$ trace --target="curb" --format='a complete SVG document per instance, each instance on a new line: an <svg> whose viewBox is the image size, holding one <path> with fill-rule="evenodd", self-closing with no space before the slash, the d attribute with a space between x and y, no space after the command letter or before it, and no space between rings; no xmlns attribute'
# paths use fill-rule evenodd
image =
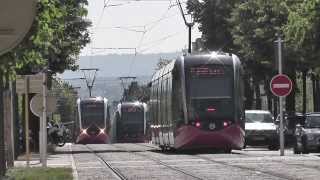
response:
<svg viewBox="0 0 320 180"><path fill-rule="evenodd" d="M74 158L72 152L72 144L69 144L69 151L71 152L70 157L71 161L73 178L74 180L78 180L79 178L78 179L78 174L75 163Z"/></svg>

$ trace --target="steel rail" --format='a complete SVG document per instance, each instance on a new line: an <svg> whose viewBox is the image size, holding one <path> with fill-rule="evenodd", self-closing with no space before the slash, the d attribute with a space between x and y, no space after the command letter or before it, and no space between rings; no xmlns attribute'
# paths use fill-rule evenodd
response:
<svg viewBox="0 0 320 180"><path fill-rule="evenodd" d="M271 176L282 179L293 179L292 177L286 176L282 174L275 173L268 171L262 170L258 168L253 168L245 167L238 165L232 164L225 162L221 161L213 160L209 158L198 155L192 155L188 154L191 156L196 157L200 159L205 160L205 161L214 163L219 164L226 166L242 169L247 171L260 172L262 174L268 175ZM152 147L144 144L134 144L139 146L150 147L150 148ZM236 152L238 153L230 153L233 154L239 154L248 156L250 155L242 153ZM281 163L280 160L279 162ZM284 162L283 164L285 164Z"/></svg>
<svg viewBox="0 0 320 180"><path fill-rule="evenodd" d="M128 178L122 174L120 170L116 168L112 167L113 166L109 163L100 155L95 151L87 145L86 144L87 149L92 153L96 155L101 162L104 163L105 166L109 168L118 179L123 180L128 180Z"/></svg>
<svg viewBox="0 0 320 180"><path fill-rule="evenodd" d="M138 152L131 151L125 148L117 146L113 144L111 145L119 149L124 149L126 152L138 155L139 156L146 158L155 162L172 170L179 172L184 175L186 175L195 179L201 180L205 180L204 179L195 175L178 168L171 165L167 164L160 160L156 158L151 157L147 155L138 153Z"/></svg>

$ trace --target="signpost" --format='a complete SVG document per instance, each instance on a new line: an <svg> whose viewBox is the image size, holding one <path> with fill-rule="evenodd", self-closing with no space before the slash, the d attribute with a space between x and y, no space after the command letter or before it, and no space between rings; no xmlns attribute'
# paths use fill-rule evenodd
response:
<svg viewBox="0 0 320 180"><path fill-rule="evenodd" d="M284 156L284 144L285 144L284 140L284 136L283 117L283 97L285 97L291 93L292 89L292 82L289 77L283 74L282 73L282 54L281 45L282 41L280 36L278 36L278 40L276 41L278 44L278 59L279 57L278 64L278 71L279 69L278 75L274 76L271 81L270 84L270 89L271 91L274 95L279 97L279 103L280 109L279 107L280 115L280 131L279 135L280 143L280 156Z"/></svg>
<svg viewBox="0 0 320 180"><path fill-rule="evenodd" d="M21 94L25 94L26 100L25 106L26 110L26 120L25 124L26 128L26 149L27 165L29 165L30 156L29 143L29 135L28 131L29 127L28 128L29 122L29 101L28 97L29 93L37 93L37 95L33 97L30 103L30 108L32 112L40 118L40 133L41 135L39 139L40 141L40 156L43 167L46 167L46 157L47 137L47 133L46 129L47 125L46 118L48 113L52 113L55 109L56 103L56 99L51 96L47 97L47 79L45 72L33 75L18 75L16 82L16 89L17 93Z"/></svg>
<svg viewBox="0 0 320 180"><path fill-rule="evenodd" d="M274 76L271 81L270 84L270 88L271 90L274 95L280 97L284 97L290 94L292 90L292 83L291 79L287 76L283 74L277 74L279 75Z"/></svg>
<svg viewBox="0 0 320 180"><path fill-rule="evenodd" d="M56 109L57 100L56 97L52 96L48 96L44 99L46 99L46 102L44 102L43 94L36 94L31 100L30 104L30 108L33 114L34 114L40 118L40 131L39 135L40 145L39 147L40 151L40 160L44 167L46 166L46 140L46 130L47 124L45 116L52 114ZM44 103L46 103L47 108L46 109L46 113L44 117L43 115L45 109L44 108Z"/></svg>
<svg viewBox="0 0 320 180"><path fill-rule="evenodd" d="M26 78L28 78L29 84L29 90L28 88L29 93L42 93L42 84L43 78L41 73L33 75L17 75L16 80L16 92L19 94L21 94L25 92L25 88L26 88L25 84L26 82Z"/></svg>

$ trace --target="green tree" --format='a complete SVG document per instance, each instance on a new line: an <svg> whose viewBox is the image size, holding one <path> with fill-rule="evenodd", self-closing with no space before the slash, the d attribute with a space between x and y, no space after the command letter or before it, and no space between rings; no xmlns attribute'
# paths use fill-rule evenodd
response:
<svg viewBox="0 0 320 180"><path fill-rule="evenodd" d="M270 99L271 95L267 87L270 79L275 72L273 70L275 66L274 60L275 58L275 34L281 32L282 27L287 21L286 17L288 13L285 4L280 0L272 0L268 1L262 0L248 0L243 2L239 2L233 10L232 15L229 21L232 25L231 33L232 33L234 43L238 48L238 52L241 56L249 75L253 80L254 87L258 100L260 99L259 88L259 84L264 83ZM261 108L259 101L256 108Z"/></svg>
<svg viewBox="0 0 320 180"><path fill-rule="evenodd" d="M157 70L159 70L171 62L172 60L160 58L156 66L157 66L156 69Z"/></svg>
<svg viewBox="0 0 320 180"><path fill-rule="evenodd" d="M320 13L319 9L320 5L320 0L309 0L307 1L302 1L294 3L288 3L289 14L288 19L288 23L284 27L284 31L286 40L292 47L296 53L297 57L299 57L299 68L302 72L303 88L303 112L306 113L306 84L307 72L310 70L314 71L312 74L312 81L319 81L319 76L315 70L315 69L319 68L320 44ZM318 98L314 95L314 110L319 110L318 105ZM313 94L319 94L319 87L313 87L314 91ZM317 82L313 82L313 86L316 86Z"/></svg>
<svg viewBox="0 0 320 180"><path fill-rule="evenodd" d="M202 38L204 41L206 47L210 50L220 50L230 52L234 52L233 39L230 31L231 27L228 20L231 16L232 9L234 9L236 2L240 0L230 0L226 1L220 0L205 0L201 1L197 0L188 0L187 3L187 8L189 13L193 14L195 22L199 23L199 29L202 33Z"/></svg>
<svg viewBox="0 0 320 180"><path fill-rule="evenodd" d="M122 98L123 101L136 101L147 102L150 98L150 88L146 85L139 85L138 82L134 81L133 81L126 90L125 88Z"/></svg>

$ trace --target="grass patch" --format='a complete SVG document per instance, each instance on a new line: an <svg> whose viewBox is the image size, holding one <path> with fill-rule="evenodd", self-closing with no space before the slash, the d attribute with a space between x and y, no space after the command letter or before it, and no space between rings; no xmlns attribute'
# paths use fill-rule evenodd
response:
<svg viewBox="0 0 320 180"><path fill-rule="evenodd" d="M7 179L10 180L72 180L73 178L72 173L72 169L70 168L42 168L38 167L40 168L15 168L8 170L7 175Z"/></svg>

